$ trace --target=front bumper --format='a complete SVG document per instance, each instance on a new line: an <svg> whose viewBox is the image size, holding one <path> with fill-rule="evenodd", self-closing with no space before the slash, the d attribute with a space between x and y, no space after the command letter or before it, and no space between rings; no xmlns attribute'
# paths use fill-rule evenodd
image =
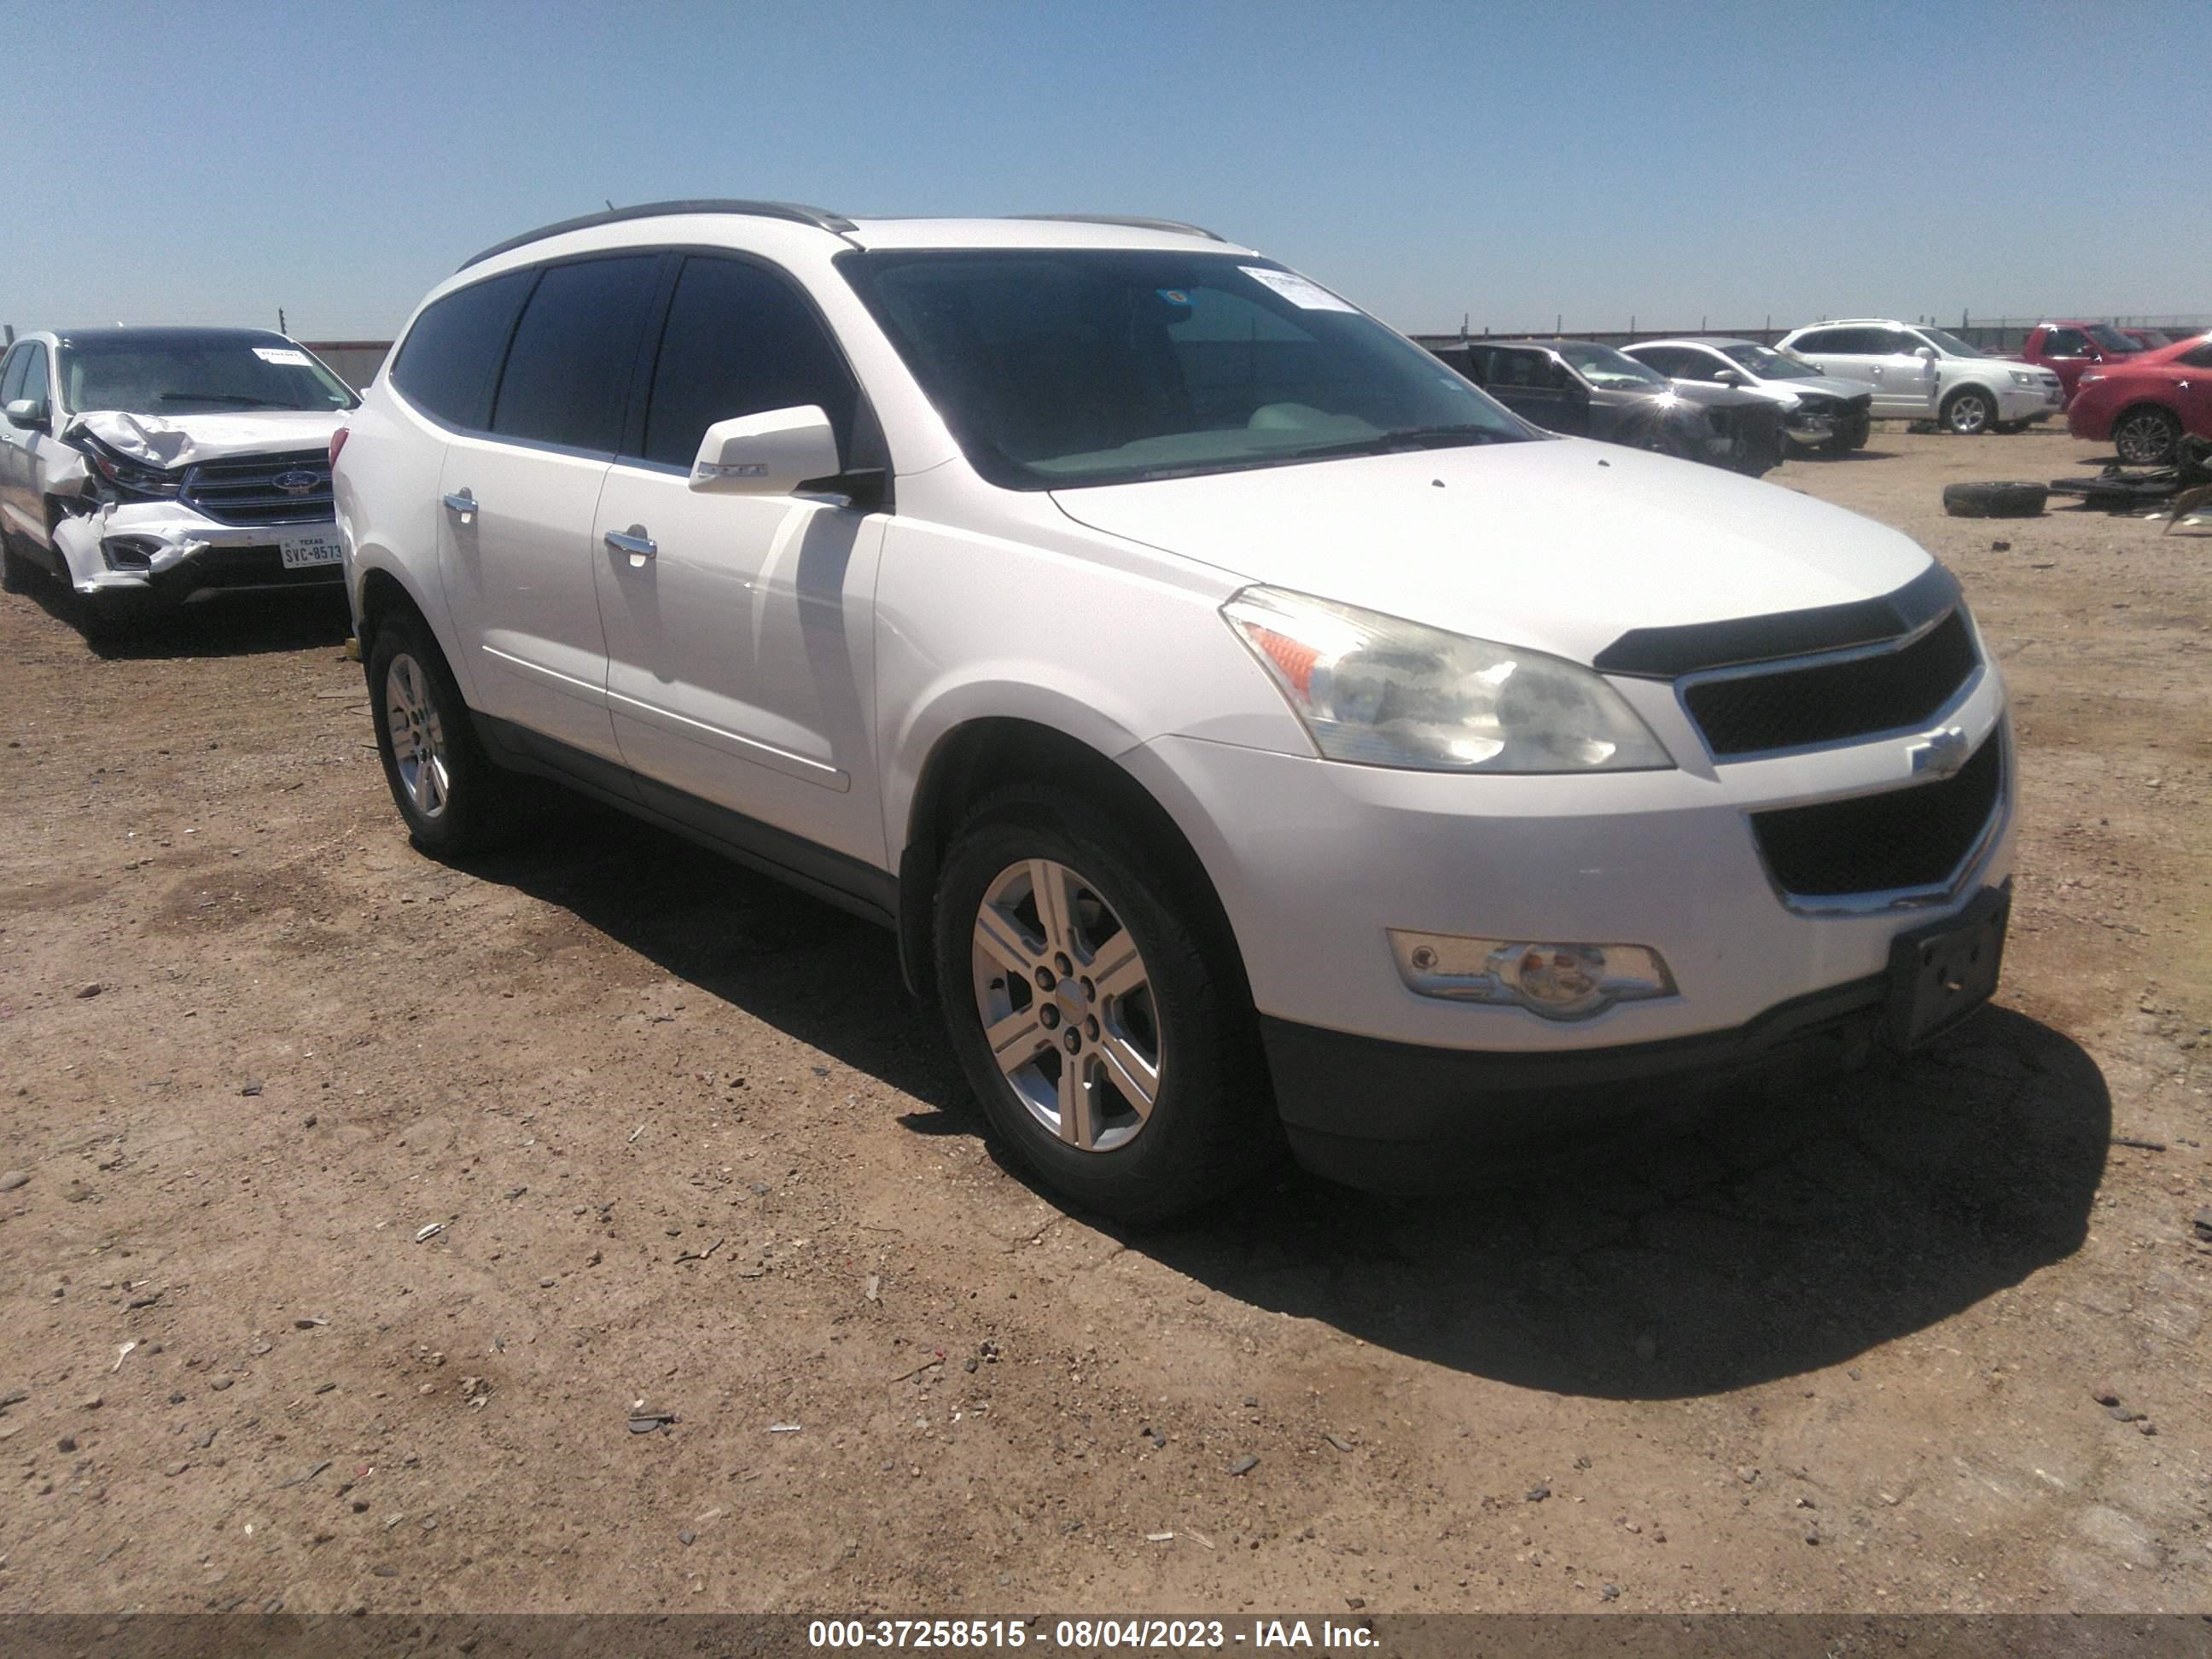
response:
<svg viewBox="0 0 2212 1659"><path fill-rule="evenodd" d="M2063 389L2055 383L2046 386L2039 384L2025 386L2008 385L1996 389L1997 418L2003 422L2040 421L2061 414L2063 405Z"/></svg>
<svg viewBox="0 0 2212 1659"><path fill-rule="evenodd" d="M338 562L286 567L283 549L289 540L320 536L337 544L335 522L288 523L281 526L240 526L218 522L173 501L118 503L64 519L54 529L55 544L68 565L71 587L89 599L120 604L150 602L190 604L221 594L340 586L344 577Z"/></svg>
<svg viewBox="0 0 2212 1659"><path fill-rule="evenodd" d="M1571 1153L1585 1134L1645 1132L1735 1084L1819 1079L1863 1066L1879 1048L1896 1053L1952 1028L1984 1003L1996 983L2011 899L2010 881L1979 891L1960 916L1916 930L1896 941L1889 971L1785 1000L1732 1030L1579 1053L1499 1056L1395 1044L1263 1018L1262 1034L1287 1138L1298 1160L1316 1173L1371 1190L1405 1193L1445 1191L1474 1173ZM1936 992L1935 1022L1923 1024L1929 990L1963 961L1962 939L1989 958L1966 983Z"/></svg>
<svg viewBox="0 0 2212 1659"><path fill-rule="evenodd" d="M1669 684L1613 680L1681 764L1674 770L1576 776L1459 776L1348 765L1186 738L1159 738L1123 756L1123 763L1176 817L1207 869L1237 939L1257 1010L1267 1024L1287 1121L1302 1098L1367 1105L1387 1095L1405 1097L1377 1111L1414 1111L1411 1096L1366 1081L1357 1060L1408 1049L1411 1074L1443 1079L1471 1069L1530 1066L1591 1065L1601 1079L1649 1075L1645 1058L1688 1042L1692 1072L1777 1031L1797 1032L1805 1006L1850 1016L1873 1001L1898 936L1960 909L2011 875L2015 791L2008 764L1991 818L1960 867L1942 887L1840 904L1791 900L1771 879L1749 815L1912 787L1929 731L1716 765ZM1662 953L1678 989L1673 997L1620 1003L1586 1020L1548 1020L1520 1007L1417 995L1401 978L1387 939L1390 928L1465 938L1577 940L1641 945ZM2005 741L2002 679L1986 665L1928 726L1962 730L1972 750ZM1463 1102L1468 1089L1420 1086Z"/></svg>

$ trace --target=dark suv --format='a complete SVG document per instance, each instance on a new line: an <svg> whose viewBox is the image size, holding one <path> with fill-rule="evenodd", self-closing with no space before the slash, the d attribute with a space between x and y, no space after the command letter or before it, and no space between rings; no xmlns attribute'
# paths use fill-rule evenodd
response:
<svg viewBox="0 0 2212 1659"><path fill-rule="evenodd" d="M1760 476L1782 460L1781 412L1771 399L1720 385L1680 385L1607 345L1577 340L1485 340L1431 345L1436 355L1521 416L1547 430L1611 441L1728 468L1751 477Z"/></svg>

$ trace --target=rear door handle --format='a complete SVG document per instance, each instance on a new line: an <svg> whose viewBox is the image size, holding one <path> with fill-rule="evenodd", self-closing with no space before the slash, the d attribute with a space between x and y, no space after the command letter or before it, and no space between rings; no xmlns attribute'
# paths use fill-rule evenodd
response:
<svg viewBox="0 0 2212 1659"><path fill-rule="evenodd" d="M478 505L470 490L464 489L459 492L447 494L443 496L443 505L458 515L464 525L469 523L478 510Z"/></svg>
<svg viewBox="0 0 2212 1659"><path fill-rule="evenodd" d="M606 532L604 538L605 544L610 550L627 556L631 568L638 568L657 554L657 544L650 538L642 525L634 525L626 532Z"/></svg>

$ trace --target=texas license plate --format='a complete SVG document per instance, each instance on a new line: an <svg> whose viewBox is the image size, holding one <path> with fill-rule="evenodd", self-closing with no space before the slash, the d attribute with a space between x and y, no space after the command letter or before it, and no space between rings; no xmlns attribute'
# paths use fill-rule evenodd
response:
<svg viewBox="0 0 2212 1659"><path fill-rule="evenodd" d="M342 545L335 529L327 531L288 533L280 538L279 548L283 568L289 569L340 563L343 556Z"/></svg>
<svg viewBox="0 0 2212 1659"><path fill-rule="evenodd" d="M1890 964L1889 1030L1897 1047L1911 1048L1942 1032L1989 1000L1998 982L2009 911L2010 884L1987 890L1958 917L1899 936L1893 943Z"/></svg>

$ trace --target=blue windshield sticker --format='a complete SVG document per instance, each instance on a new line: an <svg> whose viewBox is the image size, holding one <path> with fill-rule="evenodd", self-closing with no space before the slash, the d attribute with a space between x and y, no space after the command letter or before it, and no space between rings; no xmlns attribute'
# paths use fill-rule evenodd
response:
<svg viewBox="0 0 2212 1659"><path fill-rule="evenodd" d="M1188 307L1192 303L1187 291L1171 289L1157 289L1158 296L1169 304L1180 307Z"/></svg>

